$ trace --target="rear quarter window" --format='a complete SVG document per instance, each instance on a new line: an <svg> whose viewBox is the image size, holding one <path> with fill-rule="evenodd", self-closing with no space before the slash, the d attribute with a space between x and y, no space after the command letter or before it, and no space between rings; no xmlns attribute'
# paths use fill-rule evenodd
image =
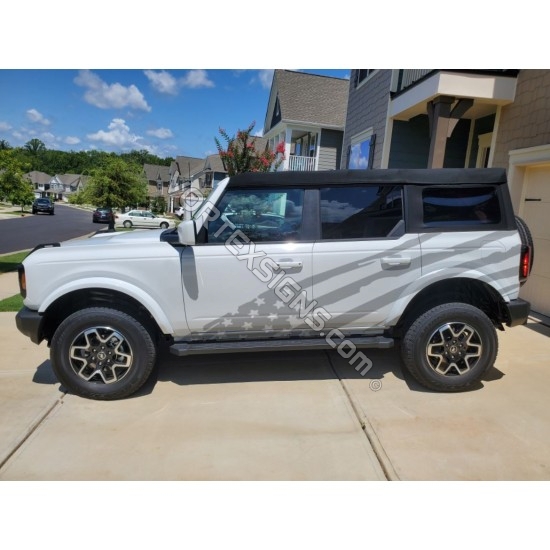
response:
<svg viewBox="0 0 550 550"><path fill-rule="evenodd" d="M492 186L479 186L481 187L456 188L434 187L427 187L422 190L422 200L423 222L426 227L470 226L475 225L495 225L500 224L502 217L497 189Z"/></svg>

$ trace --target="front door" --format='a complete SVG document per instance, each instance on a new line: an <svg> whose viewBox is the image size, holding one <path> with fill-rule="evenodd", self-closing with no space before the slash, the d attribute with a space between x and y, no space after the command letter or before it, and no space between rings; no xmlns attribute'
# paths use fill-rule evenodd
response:
<svg viewBox="0 0 550 550"><path fill-rule="evenodd" d="M218 205L218 217L199 232L200 243L184 250L182 262L186 317L192 334L201 338L227 336L259 338L286 334L291 330L307 327L299 314L299 304L311 300L312 242L303 242L302 211L304 200L304 189L271 190L264 189L228 189Z"/></svg>

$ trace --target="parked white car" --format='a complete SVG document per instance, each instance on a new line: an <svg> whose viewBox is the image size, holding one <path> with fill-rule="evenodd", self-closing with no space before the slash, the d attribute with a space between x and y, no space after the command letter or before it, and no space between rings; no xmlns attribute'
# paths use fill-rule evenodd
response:
<svg viewBox="0 0 550 550"><path fill-rule="evenodd" d="M167 229L171 227L175 227L175 223L174 220L157 216L150 211L140 210L133 210L123 214L116 212L115 219L115 226L122 226L126 228L130 228L134 227L141 228L156 228Z"/></svg>

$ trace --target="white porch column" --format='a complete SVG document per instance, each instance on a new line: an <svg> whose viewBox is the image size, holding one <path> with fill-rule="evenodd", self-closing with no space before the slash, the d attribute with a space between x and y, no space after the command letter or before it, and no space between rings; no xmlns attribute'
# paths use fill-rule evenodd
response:
<svg viewBox="0 0 550 550"><path fill-rule="evenodd" d="M290 155L291 151L292 129L288 127L287 126L285 133L285 160L283 164L283 170L289 170Z"/></svg>

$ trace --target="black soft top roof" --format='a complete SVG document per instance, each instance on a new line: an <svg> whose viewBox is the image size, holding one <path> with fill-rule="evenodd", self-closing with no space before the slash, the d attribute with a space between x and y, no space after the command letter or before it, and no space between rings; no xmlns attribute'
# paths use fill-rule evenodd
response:
<svg viewBox="0 0 550 550"><path fill-rule="evenodd" d="M259 185L267 187L337 185L368 183L380 185L410 184L415 185L483 184L506 184L506 170L501 168L470 168L466 169L445 168L441 169L386 169L364 170L302 171L286 171L265 173L251 172L235 175L230 178L229 187L254 187Z"/></svg>

